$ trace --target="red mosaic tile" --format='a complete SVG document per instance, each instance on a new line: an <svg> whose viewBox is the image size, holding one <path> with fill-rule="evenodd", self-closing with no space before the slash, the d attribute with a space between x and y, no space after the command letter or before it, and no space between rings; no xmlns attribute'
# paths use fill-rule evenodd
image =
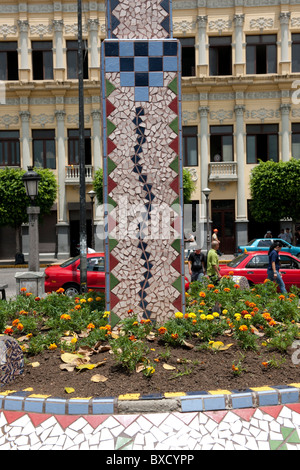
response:
<svg viewBox="0 0 300 470"><path fill-rule="evenodd" d="M270 415L274 418L277 419L277 418L281 411L283 407L283 406L278 405L280 406L269 406L261 407L260 409L261 411L266 413Z"/></svg>
<svg viewBox="0 0 300 470"><path fill-rule="evenodd" d="M244 409L233 409L232 412L236 414L243 419L247 421L251 421L250 420L255 412L256 410L256 408L246 408Z"/></svg>

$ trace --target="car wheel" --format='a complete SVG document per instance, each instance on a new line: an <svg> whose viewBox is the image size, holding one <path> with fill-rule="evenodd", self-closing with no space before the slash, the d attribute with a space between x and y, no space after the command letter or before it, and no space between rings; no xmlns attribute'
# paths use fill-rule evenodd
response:
<svg viewBox="0 0 300 470"><path fill-rule="evenodd" d="M75 284L67 284L63 286L65 292L64 292L66 296L72 297L80 294L80 289L78 285L74 283Z"/></svg>

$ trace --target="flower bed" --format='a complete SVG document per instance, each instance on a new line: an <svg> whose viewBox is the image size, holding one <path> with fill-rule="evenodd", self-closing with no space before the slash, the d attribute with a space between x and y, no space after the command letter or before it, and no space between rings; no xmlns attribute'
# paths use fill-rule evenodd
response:
<svg viewBox="0 0 300 470"><path fill-rule="evenodd" d="M125 319L115 326L110 324L110 312L105 312L103 297L94 291L74 298L67 297L61 289L42 298L35 297L24 289L16 298L1 302L0 332L11 336L18 341L24 353L26 365L24 374L13 383L14 388L32 387L36 393L49 393L57 396L73 392L86 396L93 394L104 396L125 393L142 393L167 392L174 389L174 379L179 389L198 390L232 387L241 389L251 386L261 386L267 383L278 384L298 382L297 354L292 348L295 340L299 339L299 293L295 287L287 296L279 295L274 284L268 280L252 289L241 289L228 275L216 286L207 281L193 283L186 295L186 313L178 312L164 324L153 324L148 320L139 320L133 311L129 310ZM4 390L13 387L9 384Z"/></svg>

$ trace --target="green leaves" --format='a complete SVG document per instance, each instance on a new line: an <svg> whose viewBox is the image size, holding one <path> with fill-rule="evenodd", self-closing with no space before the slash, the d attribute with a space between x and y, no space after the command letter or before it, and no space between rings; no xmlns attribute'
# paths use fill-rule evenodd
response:
<svg viewBox="0 0 300 470"><path fill-rule="evenodd" d="M272 162L274 161L261 162L252 170L250 182L251 198L251 212L255 219L261 222L268 222L277 221L282 218L290 218L295 221L298 216L300 208L300 201L298 196L300 189L300 160L291 159L289 162Z"/></svg>

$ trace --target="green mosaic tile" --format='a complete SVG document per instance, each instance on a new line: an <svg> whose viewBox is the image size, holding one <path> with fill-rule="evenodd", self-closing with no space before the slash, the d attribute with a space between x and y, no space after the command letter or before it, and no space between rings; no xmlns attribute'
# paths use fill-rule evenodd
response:
<svg viewBox="0 0 300 470"><path fill-rule="evenodd" d="M114 85L106 79L106 97L107 97L116 89Z"/></svg>
<svg viewBox="0 0 300 470"><path fill-rule="evenodd" d="M177 155L176 157L171 163L169 166L170 168L178 174L179 172L179 159Z"/></svg>
<svg viewBox="0 0 300 470"><path fill-rule="evenodd" d="M116 128L116 124L115 126L108 118L107 121L107 133L108 137Z"/></svg>
<svg viewBox="0 0 300 470"><path fill-rule="evenodd" d="M117 166L113 161L111 158L107 157L107 164L108 174L112 173L112 172Z"/></svg>
<svg viewBox="0 0 300 470"><path fill-rule="evenodd" d="M178 92L178 84L177 77L175 77L170 83L168 86L168 88L172 90L177 96Z"/></svg>
<svg viewBox="0 0 300 470"><path fill-rule="evenodd" d="M178 136L179 130L179 124L178 117L176 117L169 125L169 126Z"/></svg>

